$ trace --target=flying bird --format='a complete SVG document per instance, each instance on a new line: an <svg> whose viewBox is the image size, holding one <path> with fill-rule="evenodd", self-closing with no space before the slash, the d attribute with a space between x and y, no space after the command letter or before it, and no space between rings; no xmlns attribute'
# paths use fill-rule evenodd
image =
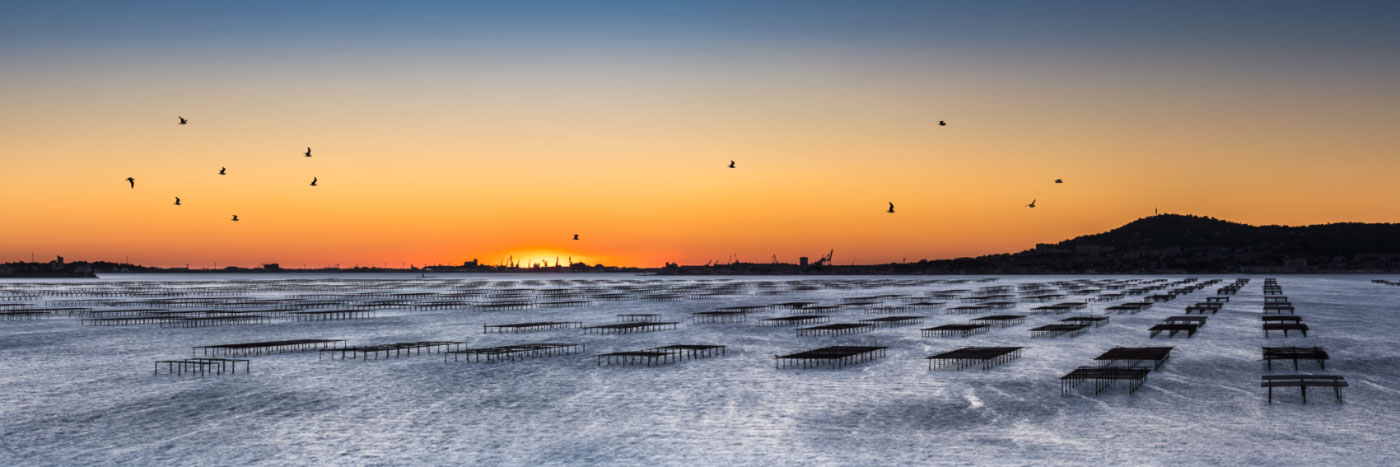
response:
<svg viewBox="0 0 1400 467"><path fill-rule="evenodd" d="M728 167L729 168L736 168L735 163L732 159Z"/></svg>
<svg viewBox="0 0 1400 467"><path fill-rule="evenodd" d="M1061 179L1057 179L1053 182L1057 184L1062 184L1063 182L1063 180Z"/></svg>
<svg viewBox="0 0 1400 467"><path fill-rule="evenodd" d="M895 213L894 206L892 202L889 203L889 209L888 207L887 213Z"/></svg>
<svg viewBox="0 0 1400 467"><path fill-rule="evenodd" d="M307 149L305 153L304 152L305 157L312 157L311 150L310 146L309 148L308 146Z"/></svg>
<svg viewBox="0 0 1400 467"><path fill-rule="evenodd" d="M179 123L180 125L184 125L187 124L187 119L181 116L177 116L179 119Z"/></svg>
<svg viewBox="0 0 1400 467"><path fill-rule="evenodd" d="M179 206L181 205L181 202L179 197L175 197L174 205Z"/></svg>
<svg viewBox="0 0 1400 467"><path fill-rule="evenodd" d="M945 121L940 120L939 122L939 126L945 126L947 125Z"/></svg>
<svg viewBox="0 0 1400 467"><path fill-rule="evenodd" d="M226 175L226 169L225 167L221 167L220 171L217 173L220 175Z"/></svg>
<svg viewBox="0 0 1400 467"><path fill-rule="evenodd" d="M309 185L314 187L317 186L317 180L319 180L315 177L313 177L313 181Z"/></svg>
<svg viewBox="0 0 1400 467"><path fill-rule="evenodd" d="M1034 200L1027 205L1025 205L1029 208L1035 208L1036 206L1036 200Z"/></svg>
<svg viewBox="0 0 1400 467"><path fill-rule="evenodd" d="M232 217L231 221L236 222L240 221L239 220L238 216L235 214L236 215L232 215Z"/></svg>
<svg viewBox="0 0 1400 467"><path fill-rule="evenodd" d="M133 188L134 190L134 179L133 177L129 177L125 179L128 181L132 189Z"/></svg>
<svg viewBox="0 0 1400 467"><path fill-rule="evenodd" d="M574 234L573 236L573 240L579 240L579 236L578 234Z"/></svg>

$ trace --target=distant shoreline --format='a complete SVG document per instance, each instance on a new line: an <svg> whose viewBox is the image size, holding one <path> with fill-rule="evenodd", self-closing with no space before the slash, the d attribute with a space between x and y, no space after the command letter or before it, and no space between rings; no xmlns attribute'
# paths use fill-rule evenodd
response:
<svg viewBox="0 0 1400 467"><path fill-rule="evenodd" d="M252 270L153 270L97 273L72 275L54 274L0 274L0 279L103 279L115 275L165 275L188 274L211 275L306 275L323 274L352 275L387 274L406 275L410 278L438 278L436 274L450 275L465 274L598 274L660 277L714 277L735 276L750 277L815 278L834 276L956 276L977 277L1000 276L1121 276L1204 275L1355 276L1400 274L1400 271L1338 271L1316 272L1254 272L1232 271L1136 271L1114 272L1019 272L913 272L848 271L816 273L757 273L753 272L667 273L651 270L574 271L528 270L506 271L434 271L392 270L387 269L374 271L356 270L284 270L274 271Z"/></svg>
<svg viewBox="0 0 1400 467"><path fill-rule="evenodd" d="M109 262L64 262L62 256L49 263L29 262L0 264L0 278L84 277L108 273L402 273L419 274L450 273L622 273L667 276L707 276L948 275L1295 274L1328 274L1343 275L1400 273L1400 224L1340 223L1297 227L1275 226L1253 226L1198 216L1165 214L1139 219L1104 233L1083 236L1052 244L1040 244L1020 252L959 258L862 265L838 265L831 260L835 250L809 263L805 256L797 263L709 263L701 265L668 264L659 268L575 264L550 266L482 265L473 260L460 264L402 268L379 267L284 269L274 262L257 268L231 267L216 269L161 268Z"/></svg>

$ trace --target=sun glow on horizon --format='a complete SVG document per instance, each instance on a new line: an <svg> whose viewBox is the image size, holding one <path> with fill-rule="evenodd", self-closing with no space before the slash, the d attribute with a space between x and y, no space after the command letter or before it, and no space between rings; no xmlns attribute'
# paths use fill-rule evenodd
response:
<svg viewBox="0 0 1400 467"><path fill-rule="evenodd" d="M539 263L542 267L565 266L581 263L591 266L595 264L604 264L610 266L629 265L631 264L620 264L616 258L609 258L602 256L586 254L582 252L563 249L543 248L521 248L497 252L478 259L479 264L487 266L506 265L513 262L523 267L529 267Z"/></svg>

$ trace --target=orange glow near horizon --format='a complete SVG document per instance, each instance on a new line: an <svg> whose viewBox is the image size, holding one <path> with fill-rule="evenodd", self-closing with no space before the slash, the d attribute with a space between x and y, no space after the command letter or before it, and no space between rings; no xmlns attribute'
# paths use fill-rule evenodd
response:
<svg viewBox="0 0 1400 467"><path fill-rule="evenodd" d="M568 260L649 267L671 262L814 260L834 248L836 264L912 261L1012 252L1116 227L1159 210L1255 224L1389 222L1399 218L1400 131L1400 94L1386 65L1361 57L1321 53L1309 63L1192 56L1196 48L1139 58L1134 51L1040 50L1021 43L963 43L866 50L842 43L696 43L514 44L495 49L464 40L424 51L402 43L347 46L293 44L276 54L232 41L225 55L133 45L68 51L52 56L0 55L0 169L7 175L0 187L0 262L53 258L199 267L279 263L284 267L483 263Z"/></svg>
<svg viewBox="0 0 1400 467"><path fill-rule="evenodd" d="M349 89L295 96L262 95L257 83L224 82L236 97L202 96L195 90L146 103L100 93L25 96L0 118L5 143L10 179L4 186L4 218L17 220L0 233L0 261L27 259L30 253L168 266L278 262L286 266L458 263L475 257L490 265L509 255L536 260L568 255L609 264L658 266L667 261L695 264L737 256L744 261L814 259L834 248L838 264L943 258L1013 251L1109 229L1160 209L1252 223L1308 223L1392 220L1399 212L1388 200L1398 194L1386 175L1400 169L1393 132L1358 119L1306 132L1281 132L1307 123L1271 108L1266 94L1248 116L1221 106L1187 118L1205 103L1177 93L1140 109L1122 109L1109 99L1083 93L1053 97L1012 96L1028 109L1011 117L965 96L943 95L937 116L881 86L836 88L823 83L790 84L791 98L739 90L707 90L727 98L704 98L672 89L686 81L652 88L600 87L517 97L524 102L551 102L534 110L501 103L478 112L467 95L444 107L413 90L357 99ZM83 112L35 119L17 117L62 99L84 101ZM481 94L507 95L512 88L502 84ZM192 119L187 127L174 124L176 113ZM1319 164L1317 154L1347 154ZM896 215L884 213L887 200L896 203ZM300 156L307 145L314 147L312 159ZM961 82L962 93L980 86Z"/></svg>

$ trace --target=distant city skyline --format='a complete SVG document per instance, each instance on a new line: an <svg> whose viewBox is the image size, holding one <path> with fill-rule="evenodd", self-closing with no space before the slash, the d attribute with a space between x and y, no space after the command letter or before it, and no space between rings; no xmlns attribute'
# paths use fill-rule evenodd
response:
<svg viewBox="0 0 1400 467"><path fill-rule="evenodd" d="M1211 216L1254 225L1399 220L1400 132L1400 4L1392 2L770 2L437 2L406 5L356 1L331 3L42 2L10 5L0 21L0 195L0 262L54 259L122 261L165 267L281 263L284 267L418 264L562 259L640 268L723 260L794 262L835 249L838 264L950 258L1016 251L1110 229L1160 211Z"/></svg>

